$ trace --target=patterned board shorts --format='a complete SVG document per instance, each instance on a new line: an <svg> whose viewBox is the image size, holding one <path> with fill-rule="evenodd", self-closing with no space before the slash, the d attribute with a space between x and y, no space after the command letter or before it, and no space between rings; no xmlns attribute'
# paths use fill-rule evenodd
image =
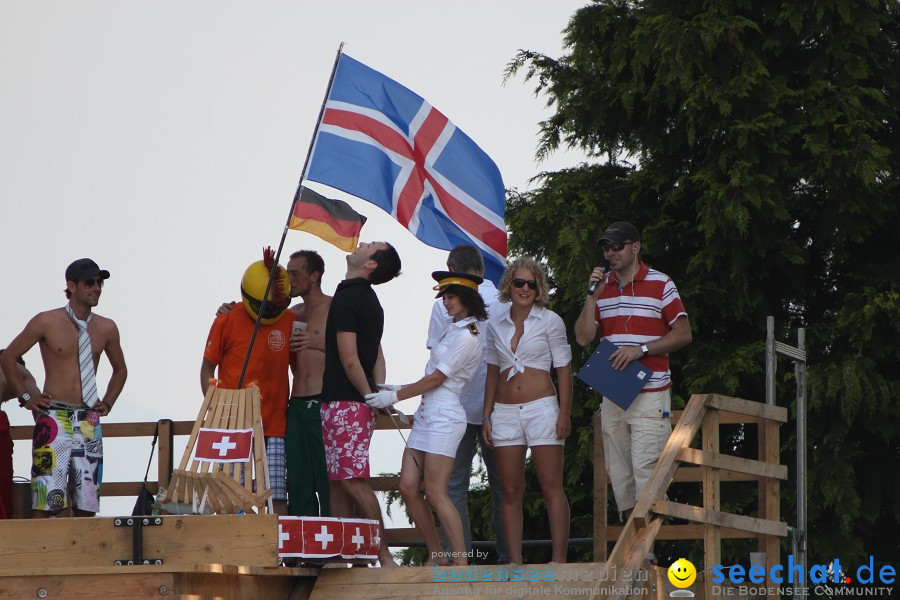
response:
<svg viewBox="0 0 900 600"><path fill-rule="evenodd" d="M88 512L98 513L103 461L102 437L99 415L96 411L51 409L41 414L35 424L33 437L32 492L32 508L55 513L68 507L67 488L71 487L73 507Z"/></svg>
<svg viewBox="0 0 900 600"><path fill-rule="evenodd" d="M376 416L373 410L365 403L353 401L332 401L321 403L322 419L322 433L329 478L333 480L341 480L370 477L369 448L376 421Z"/></svg>

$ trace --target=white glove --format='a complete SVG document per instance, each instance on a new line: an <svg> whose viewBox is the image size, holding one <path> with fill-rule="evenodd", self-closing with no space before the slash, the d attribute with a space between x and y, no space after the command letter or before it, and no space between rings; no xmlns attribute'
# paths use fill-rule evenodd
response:
<svg viewBox="0 0 900 600"><path fill-rule="evenodd" d="M404 386L396 384L391 384L381 383L376 385L379 390L399 391Z"/></svg>
<svg viewBox="0 0 900 600"><path fill-rule="evenodd" d="M383 390L375 393L367 394L365 397L366 404L375 409L384 409L398 402L397 392L390 390Z"/></svg>

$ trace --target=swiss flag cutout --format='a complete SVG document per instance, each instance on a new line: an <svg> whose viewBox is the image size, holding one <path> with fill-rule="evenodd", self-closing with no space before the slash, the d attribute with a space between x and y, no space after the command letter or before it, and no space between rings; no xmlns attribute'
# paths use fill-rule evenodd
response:
<svg viewBox="0 0 900 600"><path fill-rule="evenodd" d="M314 558L322 558L340 555L343 545L343 527L341 519L324 517L304 518L302 522L303 556Z"/></svg>
<svg viewBox="0 0 900 600"><path fill-rule="evenodd" d="M279 516L278 521L278 542L279 556L288 557L302 557L303 544L302 529L302 517Z"/></svg>
<svg viewBox="0 0 900 600"><path fill-rule="evenodd" d="M380 548L381 540L381 526L378 520L368 520L368 526L370 531L369 540L369 545L360 549L357 555L359 558L370 559L377 559Z"/></svg>
<svg viewBox="0 0 900 600"><path fill-rule="evenodd" d="M249 462L252 446L252 429L236 430L214 429L200 428L196 442L195 459L199 461L220 462L226 463L237 462Z"/></svg>
<svg viewBox="0 0 900 600"><path fill-rule="evenodd" d="M343 529L343 547L341 553L343 558L349 559L360 557L362 552L366 550L371 544L371 530L370 521L361 519L345 519Z"/></svg>

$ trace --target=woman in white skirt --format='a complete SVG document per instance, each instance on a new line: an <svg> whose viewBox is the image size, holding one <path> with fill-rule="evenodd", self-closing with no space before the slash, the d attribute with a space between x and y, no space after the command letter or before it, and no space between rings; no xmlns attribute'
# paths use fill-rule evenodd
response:
<svg viewBox="0 0 900 600"><path fill-rule="evenodd" d="M454 566L467 565L467 555L460 517L448 495L448 483L458 446L467 426L466 414L459 401L459 393L475 372L482 357L478 321L486 320L486 308L477 290L482 279L475 275L438 270L431 275L439 284L435 288L452 320L432 350L423 379L395 390L386 389L366 396L366 403L375 408L384 409L399 401L421 395L422 401L414 417L413 425L402 460L399 489L409 515L422 534L433 564L448 565L452 556ZM442 528L450 542L451 557L443 551L432 514L425 500L438 514ZM420 490L424 480L425 498Z"/></svg>
<svg viewBox="0 0 900 600"><path fill-rule="evenodd" d="M530 448L538 480L547 505L552 546L552 562L566 562L570 515L569 505L563 488L563 451L565 439L571 432L570 414L572 397L571 350L567 341L565 325L557 314L542 307L548 298L548 285L542 268L534 259L520 258L509 265L499 285L500 310L493 310L487 328L487 372L482 434L487 445L494 447L502 489L501 520L511 562L521 564L523 518L522 507L524 493L526 451ZM550 368L555 368L559 387L558 396L550 376Z"/></svg>

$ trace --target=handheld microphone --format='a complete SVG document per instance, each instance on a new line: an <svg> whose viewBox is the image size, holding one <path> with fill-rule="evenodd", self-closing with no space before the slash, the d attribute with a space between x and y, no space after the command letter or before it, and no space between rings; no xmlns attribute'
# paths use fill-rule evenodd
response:
<svg viewBox="0 0 900 600"><path fill-rule="evenodd" d="M611 269L611 265L609 261L603 261L600 266L604 277L609 274ZM593 282L588 286L587 293L589 295L593 295L595 292L602 279Z"/></svg>

